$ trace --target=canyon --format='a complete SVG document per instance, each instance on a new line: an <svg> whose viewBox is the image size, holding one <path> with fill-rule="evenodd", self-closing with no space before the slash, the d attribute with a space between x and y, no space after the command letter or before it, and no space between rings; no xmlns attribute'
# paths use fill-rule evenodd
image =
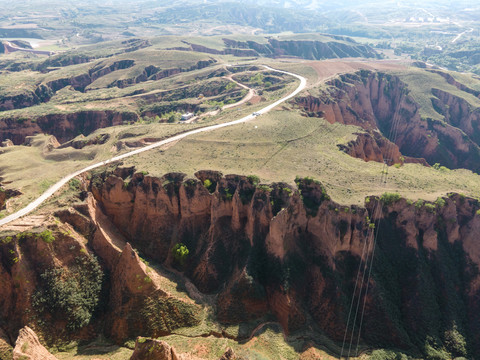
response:
<svg viewBox="0 0 480 360"><path fill-rule="evenodd" d="M223 331L228 324L261 323L267 315L279 323L286 335L293 336L309 326L338 343L343 339L352 295L365 303L365 314L361 336L362 343L373 348L392 347L417 356L440 348L457 357L480 353L478 304L480 260L476 238L480 225L479 202L455 193L431 203L420 201L413 203L399 197L366 197L365 207L339 205L332 201L321 184L310 178L296 178L296 188L284 183L262 184L253 176L226 175L213 171L200 171L191 179L180 173L169 173L158 179L131 169L118 167L83 178L84 189L72 206L57 210L44 229L2 237L0 248L2 284L0 326L10 344L24 326L29 326L48 344L68 339L93 339L101 333L120 344L137 336L157 337L174 333L178 327L195 327L203 321L200 307L205 296L214 296L212 305L218 327L206 332L241 340L250 335ZM77 310L65 318L65 308L48 289L73 288L90 300L83 304L68 297ZM371 223L376 225L376 247L371 279L356 288L355 280L359 267L371 253ZM169 272L188 290L180 294L165 287ZM190 250L185 261L179 261L174 250L178 243ZM347 333L359 334L357 327Z"/></svg>
<svg viewBox="0 0 480 360"><path fill-rule="evenodd" d="M314 95L307 95L296 99L295 104L308 116L322 117L332 124L336 122L347 125L355 125L367 132L358 136L357 140L340 146L345 152L368 161L372 160L382 162L386 159L389 164L409 162L427 163L431 165L439 163L449 168L466 168L476 172L480 171L479 110L462 98L445 91L435 88L431 89L433 107L444 119L438 120L422 116L421 107L411 95L409 85L401 80L398 76L386 73L362 70L353 74L344 74L327 82L327 88ZM469 94L468 88L457 83L457 87Z"/></svg>

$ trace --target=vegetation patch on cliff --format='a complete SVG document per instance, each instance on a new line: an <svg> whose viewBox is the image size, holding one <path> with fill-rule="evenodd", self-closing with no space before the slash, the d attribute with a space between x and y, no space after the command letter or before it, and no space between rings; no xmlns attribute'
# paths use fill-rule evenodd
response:
<svg viewBox="0 0 480 360"><path fill-rule="evenodd" d="M97 261L94 257L87 255L81 255L75 258L75 267L67 270L62 268L53 268L45 270L40 276L40 289L35 292L32 296L32 304L35 311L39 314L38 323L44 330L47 335L48 333L49 321L45 314L49 314L55 318L63 318L67 320L66 328L71 331L77 330L89 324L99 304L104 274Z"/></svg>

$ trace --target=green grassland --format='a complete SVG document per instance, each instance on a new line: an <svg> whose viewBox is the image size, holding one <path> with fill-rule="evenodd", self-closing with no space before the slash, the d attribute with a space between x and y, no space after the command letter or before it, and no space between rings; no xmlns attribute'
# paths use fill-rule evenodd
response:
<svg viewBox="0 0 480 360"><path fill-rule="evenodd" d="M433 107L431 99L433 98L432 91L433 88L440 89L450 93L465 100L474 108L480 107L480 99L471 94L461 90L447 82L441 75L412 67L407 71L397 72L393 72L393 74L398 76L401 80L407 84L408 88L411 92L410 94L420 106L420 112L423 117L429 117L433 119L442 120L443 118ZM465 80L468 79L468 83L473 89L480 86L480 81L470 76L463 75L456 73L450 73L459 79L458 80L463 83L467 83Z"/></svg>
<svg viewBox="0 0 480 360"><path fill-rule="evenodd" d="M337 145L346 143L356 137L353 133L361 131L359 128L337 124L330 125L322 119L305 117L290 105L284 104L268 114L263 115L250 122L189 137L164 149L156 149L124 160L126 166L132 165L155 176L161 176L166 173L180 171L192 176L197 171L203 169L219 170L226 174L256 174L265 182L284 181L293 184L296 176L311 176L323 182L333 199L343 204L362 204L366 195L379 194L387 191L398 192L411 199L421 198L431 200L454 190L476 198L480 190L479 176L467 170L440 171L414 164L407 164L399 168L390 167L388 184L379 184L383 164L355 159L338 150ZM119 140L132 142L147 138L161 139L171 135L198 127L234 120L259 109L293 90L299 82L292 81L283 88L272 93L264 92L262 102L255 105L244 105L204 117L194 124L169 124L156 122L112 127L98 130L86 139L93 138L102 133L108 133L111 137L107 144L87 146L79 150L71 148L57 149L50 152L43 152L45 137L39 136L31 147L18 146L4 150L0 175L25 194L13 203L13 208L18 208L35 198L51 184L70 172L118 154L116 145ZM440 87L465 98L475 106L479 100L449 84L439 75L412 68L408 71L397 74L407 83L412 95L420 103L425 114L438 116L431 106L429 88ZM300 73L314 80L316 75L312 68L298 63L276 63L270 60L269 65ZM184 82L194 80L198 74L208 71L203 69L185 75ZM173 79L164 79L170 86L175 83ZM120 149L120 154L131 148ZM33 177L39 181L32 182Z"/></svg>
<svg viewBox="0 0 480 360"><path fill-rule="evenodd" d="M476 198L480 190L480 176L466 170L456 170L444 172L414 164L407 164L399 168L390 167L387 184L380 183L382 164L375 162L365 162L338 151L337 144L345 143L354 138L352 133L360 131L356 127L337 124L330 125L322 119L302 117L298 112L277 110L261 116L254 121L207 133L199 134L185 139L165 150L154 150L126 160L125 165L134 165L154 176L160 176L167 172L180 171L192 176L197 170L208 169L221 171L225 174L254 174L260 176L262 182L284 181L293 185L296 176L311 176L323 183L334 200L343 204L362 204L366 195L387 192L398 192L407 198L432 200L454 190Z"/></svg>
<svg viewBox="0 0 480 360"><path fill-rule="evenodd" d="M248 123L190 137L163 150L156 150L127 159L125 163L159 176L172 171L182 171L191 176L199 169L214 169L225 173L258 174L264 182L281 181L292 183L296 176L312 176L325 184L334 199L345 204L361 204L366 195L392 191L398 191L407 197L432 199L449 191L458 191L474 196L479 192L478 176L462 169L445 173L411 164L390 169L390 180L387 185L377 184L381 170L381 164L354 159L338 150L337 145L347 143L359 129L336 124L330 125L321 119L305 118L291 106L282 105L272 112ZM7 94L24 89L32 90L35 84L46 84L57 79L85 74L91 69L104 69L121 60L134 60L134 65L125 69L113 71L100 77L88 86L84 92L68 87L61 89L46 103L22 109L1 112L3 118L28 118L51 113L77 112L86 109L127 109L140 114L157 106L170 104L170 100L144 100L149 97L156 96L197 86L199 90L188 98L182 98L180 102L198 105L204 103L204 111L214 110L219 97L198 98L202 86L207 89L229 81L213 73L222 70L232 57L215 55L216 63L206 68L184 72L158 80L150 80L121 88L109 86L116 80L129 79L139 75L150 64L162 69L187 68L200 61L211 60L211 54L166 50L169 46L183 44L183 37L162 37L151 40L151 46L112 57L104 57L112 53L117 53L123 42L111 42L100 48L92 46L82 48L79 52L102 57L88 63L66 66L47 73L32 71L6 72L0 75L4 82L0 90ZM147 119L145 124L107 128L93 133L92 137L107 132L111 137L107 144L88 146L80 150L69 148L46 152L42 149L45 138L38 137L33 146L8 148L2 155L1 176L26 194L13 207L17 208L31 200L49 185L67 173L117 154L117 142L128 127L129 141L137 141L147 137L160 139L192 128L234 120L254 111L290 92L299 82L293 81L273 92L263 91L263 101L256 105L246 105L200 118L196 124L163 124ZM407 84L411 95L420 104L422 116L439 120L443 119L432 106L432 88L440 88L464 99L473 107L480 107L480 99L449 84L438 74L412 67L405 70L391 71ZM267 64L305 76L311 84L317 82L318 76L314 69L300 62L260 59L250 64ZM187 38L191 42L214 48L224 44L221 36L205 39L198 37ZM473 89L480 88L480 81L470 76L453 73L456 78ZM325 40L323 36L281 34L278 38ZM264 37L243 35L239 40L267 39ZM33 185L30 180L35 175L42 180ZM254 76L254 72L246 71L244 77Z"/></svg>
<svg viewBox="0 0 480 360"><path fill-rule="evenodd" d="M162 123L157 120L147 119L136 124L117 126L99 129L85 138L78 137L86 142L102 134L107 134L111 137L107 142L101 145L90 145L80 149L70 147L46 150L49 137L45 135L36 135L30 146L17 146L0 149L0 175L5 182L10 182L12 187L21 191L24 195L14 199L11 205L12 210L21 208L37 197L49 187L65 175L97 162L107 159L136 148L125 145L118 150L117 145L120 140L122 143L139 141L145 138L160 140L173 135L200 127L231 121L249 114L261 108L292 91L298 86L298 82L285 77L290 82L285 84L284 88L270 92L265 91L262 95L263 99L260 103L253 105L246 104L203 117L199 118L197 122L189 124L173 123ZM52 103L38 106L51 109ZM13 111L21 113L24 109ZM212 99L205 97L204 102ZM1 211L0 215L4 215L6 211ZM210 110L207 106L206 111Z"/></svg>
<svg viewBox="0 0 480 360"><path fill-rule="evenodd" d="M285 341L282 333L276 325L267 325L259 332L255 338L244 343L240 343L234 340L226 338L219 338L212 335L204 337L198 336L171 335L159 338L175 348L177 354L187 353L202 359L215 360L220 358L228 348L232 348L237 356L247 359L263 360L264 359L281 359L290 360L299 359L299 353L310 348L315 349L315 354L318 359L325 360L335 359L336 358L310 344L307 347L303 340L291 340ZM101 338L91 343L79 346L74 344L69 348L59 352L53 352L58 359L73 359L84 360L99 359L126 360L130 358L133 351L126 347L121 347L110 343ZM307 357L304 359L311 359Z"/></svg>

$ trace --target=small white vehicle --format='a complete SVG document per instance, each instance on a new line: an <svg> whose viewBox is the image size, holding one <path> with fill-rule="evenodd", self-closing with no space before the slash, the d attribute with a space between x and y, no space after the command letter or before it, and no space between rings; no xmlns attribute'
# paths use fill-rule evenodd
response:
<svg viewBox="0 0 480 360"><path fill-rule="evenodd" d="M258 112L254 112L253 111L252 116L258 116L261 114Z"/></svg>

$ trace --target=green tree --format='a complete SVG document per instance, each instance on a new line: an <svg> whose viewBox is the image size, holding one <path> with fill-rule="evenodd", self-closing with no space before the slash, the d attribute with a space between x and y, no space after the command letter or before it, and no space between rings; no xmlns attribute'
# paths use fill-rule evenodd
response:
<svg viewBox="0 0 480 360"><path fill-rule="evenodd" d="M176 117L175 114L171 114L168 118L167 122L170 123L174 123L176 121Z"/></svg>
<svg viewBox="0 0 480 360"><path fill-rule="evenodd" d="M186 260L189 254L189 250L188 250L187 246L182 243L178 243L173 247L172 251L174 259L174 261L180 265L181 267L185 266Z"/></svg>

